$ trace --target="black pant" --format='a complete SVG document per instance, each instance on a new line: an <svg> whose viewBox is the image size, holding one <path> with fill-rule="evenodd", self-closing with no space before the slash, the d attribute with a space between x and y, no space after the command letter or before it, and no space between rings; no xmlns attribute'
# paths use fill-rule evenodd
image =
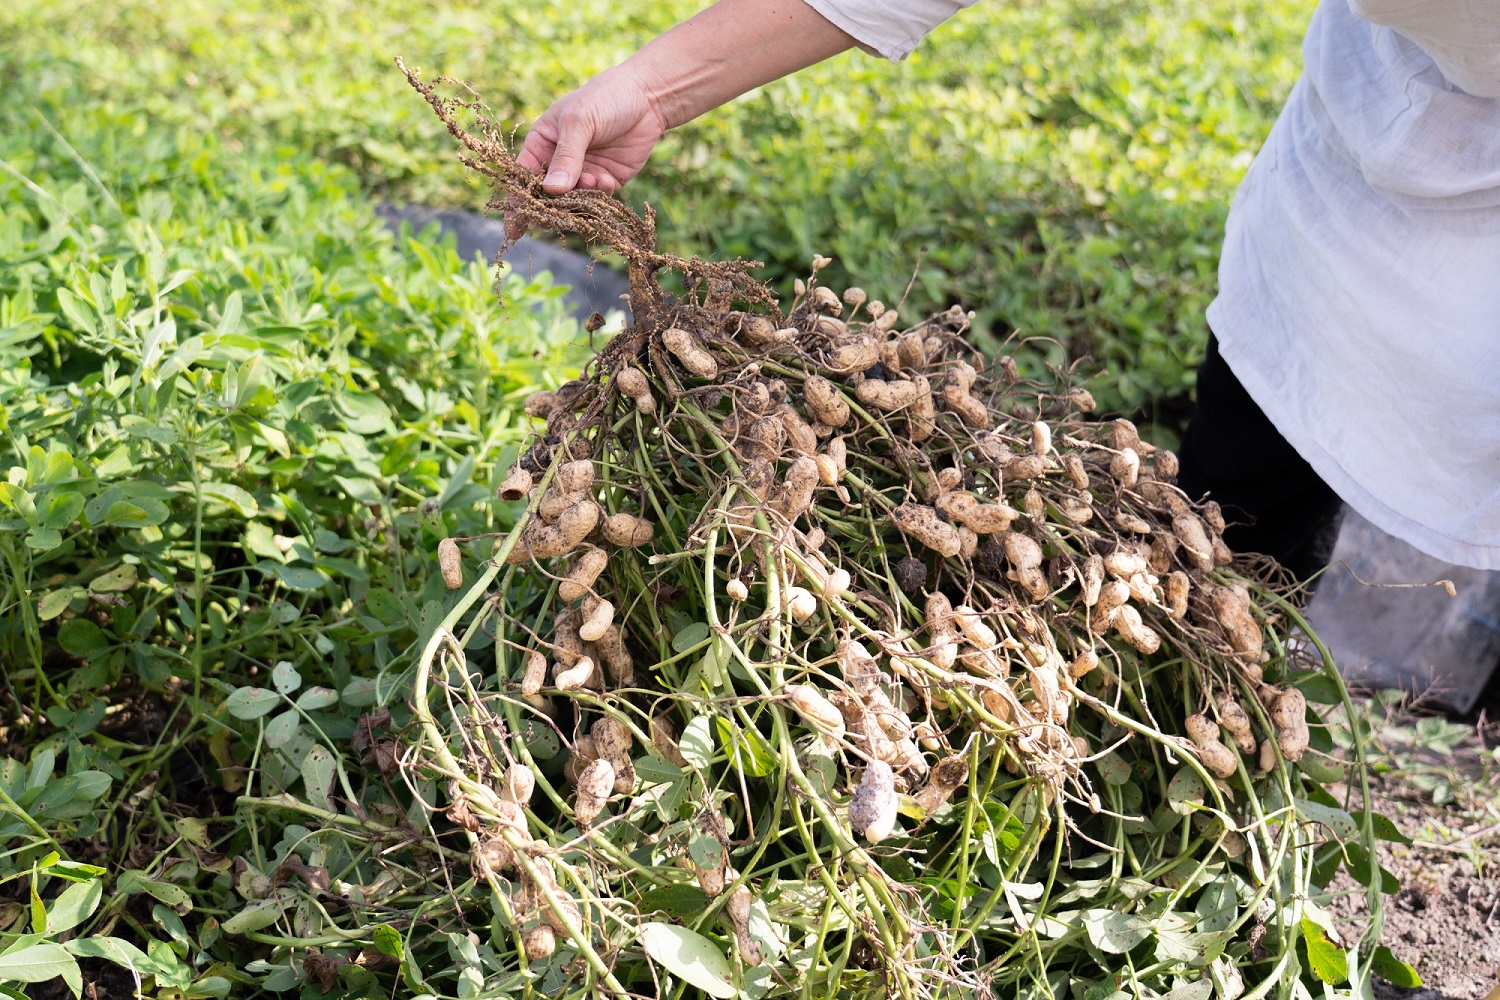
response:
<svg viewBox="0 0 1500 1000"><path fill-rule="evenodd" d="M1189 497L1217 500L1226 519L1225 543L1236 552L1258 552L1272 556L1301 580L1323 568L1331 554L1341 501L1273 426L1220 356L1217 339L1211 335L1205 359L1198 370L1195 408L1181 444L1179 485Z"/></svg>

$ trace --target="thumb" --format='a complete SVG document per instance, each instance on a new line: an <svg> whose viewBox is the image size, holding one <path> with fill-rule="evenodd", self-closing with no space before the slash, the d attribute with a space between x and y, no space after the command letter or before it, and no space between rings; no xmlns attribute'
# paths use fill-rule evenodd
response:
<svg viewBox="0 0 1500 1000"><path fill-rule="evenodd" d="M570 191L577 185L588 149L595 130L590 116L572 111L561 116L555 150L549 168L543 181L543 189L550 194L561 194Z"/></svg>

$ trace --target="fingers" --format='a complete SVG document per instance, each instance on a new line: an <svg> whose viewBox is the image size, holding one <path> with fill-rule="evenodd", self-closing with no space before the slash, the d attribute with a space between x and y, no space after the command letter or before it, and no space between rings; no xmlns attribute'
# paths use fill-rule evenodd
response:
<svg viewBox="0 0 1500 1000"><path fill-rule="evenodd" d="M538 174L542 173L545 167L546 155L538 151L542 144L540 140L534 143L529 134L516 161L525 169Z"/></svg>
<svg viewBox="0 0 1500 1000"><path fill-rule="evenodd" d="M559 132L555 145L555 149L543 181L543 189L550 194L561 194L571 190L578 185L582 175L586 154L594 137L595 126L591 116L574 111L564 111L560 117Z"/></svg>
<svg viewBox="0 0 1500 1000"><path fill-rule="evenodd" d="M609 141L621 138L608 132L618 131L600 123L598 106L580 97L587 87L556 102L533 124L516 159L520 165L534 173L543 174L542 189L549 194L558 195L577 189L596 190L609 194L617 192L634 172L627 163L623 171L606 156L597 155L609 147ZM513 239L521 236L525 229L517 228L510 232Z"/></svg>
<svg viewBox="0 0 1500 1000"><path fill-rule="evenodd" d="M548 113L534 123L526 136L520 153L517 158L519 164L534 173L541 174L554 155L556 147L557 131L549 119L554 115L553 109L549 109Z"/></svg>

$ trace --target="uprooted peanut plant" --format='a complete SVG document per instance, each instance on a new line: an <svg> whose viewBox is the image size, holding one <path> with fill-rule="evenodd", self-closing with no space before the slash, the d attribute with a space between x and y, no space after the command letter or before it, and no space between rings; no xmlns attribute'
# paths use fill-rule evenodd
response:
<svg viewBox="0 0 1500 1000"><path fill-rule="evenodd" d="M439 790L432 832L465 837L481 904L471 916L495 962L485 986L512 995L589 991L658 996L906 996L1296 996L1366 976L1381 885L1371 871L1372 819L1344 823L1361 798L1309 698L1344 702L1342 684L1266 565L1240 561L1224 546L1219 509L1193 503L1174 486L1176 457L1141 440L1128 420L1095 421L1092 397L1071 372L1021 373L1009 358L986 359L967 347L965 310L911 318L860 289L821 285L819 257L786 308L740 264L681 260L656 250L653 221L596 192L546 197L478 102L445 97L407 71L515 220L592 241L626 258L633 324L606 343L582 377L527 400L538 430L500 490L527 513L506 537L447 541L439 553L447 585L465 591L423 651L413 701L420 734L400 763L409 783ZM1342 939L1312 898L1331 851L1370 884L1375 921L1360 941ZM663 269L679 273L686 295L667 297L656 279Z"/></svg>

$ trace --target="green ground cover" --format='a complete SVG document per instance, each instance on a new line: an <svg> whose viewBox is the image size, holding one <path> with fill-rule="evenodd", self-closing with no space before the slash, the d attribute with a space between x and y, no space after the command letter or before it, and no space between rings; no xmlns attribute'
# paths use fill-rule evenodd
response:
<svg viewBox="0 0 1500 1000"><path fill-rule="evenodd" d="M0 430L7 477L0 484L0 742L0 894L0 981L80 980L76 960L100 955L130 963L167 995L247 994L274 969L243 971L269 924L231 920L256 889L230 896L227 853L270 877L291 852L326 868L324 847L299 846L295 810L251 821L262 800L294 789L305 803L325 802L334 772L350 780L312 741L348 740L382 684L389 689L444 606L431 551L440 537L505 529L512 514L485 501L516 453L520 396L545 377L568 377L581 337L549 283L508 280L502 308L484 266L388 233L363 200L355 173L274 138L229 137L150 117L135 99L88 95L46 54L5 49L6 76L27 82L0 96ZM279 706L225 707L226 695L255 678L286 695ZM193 816L235 815L243 822L211 832ZM332 868L358 880L354 857ZM81 932L64 952L54 938ZM101 904L102 873L115 894Z"/></svg>

